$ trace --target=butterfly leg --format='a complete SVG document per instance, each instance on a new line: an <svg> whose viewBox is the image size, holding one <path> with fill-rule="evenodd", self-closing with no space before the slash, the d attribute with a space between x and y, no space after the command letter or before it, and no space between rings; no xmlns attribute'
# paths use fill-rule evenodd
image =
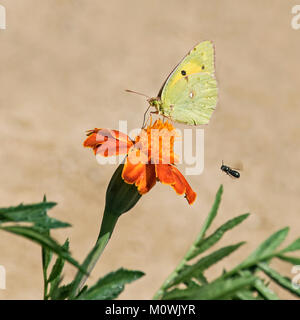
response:
<svg viewBox="0 0 300 320"><path fill-rule="evenodd" d="M147 123L148 119L147 120L146 122L146 116L151 106L149 105L147 109L144 114L143 121L142 130L144 128L146 123ZM149 116L148 117L149 119Z"/></svg>

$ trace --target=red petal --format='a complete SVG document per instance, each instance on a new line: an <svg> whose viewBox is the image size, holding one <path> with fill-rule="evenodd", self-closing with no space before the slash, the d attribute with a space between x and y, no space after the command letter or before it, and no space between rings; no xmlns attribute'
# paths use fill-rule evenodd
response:
<svg viewBox="0 0 300 320"><path fill-rule="evenodd" d="M165 184L167 184L173 187L177 194L181 195L185 193L185 195L189 204L191 204L195 201L196 197L196 194L192 189L184 177L177 168L173 166L168 164L163 164L165 165L156 165L156 175L159 181Z"/></svg>
<svg viewBox="0 0 300 320"><path fill-rule="evenodd" d="M171 166L167 164L163 165L162 164L160 165L156 165L156 176L161 183L170 185L174 184L174 177L173 173L171 169Z"/></svg>
<svg viewBox="0 0 300 320"><path fill-rule="evenodd" d="M150 164L145 165L147 164L142 163L134 164L131 163L127 157L123 170L122 175L122 177L125 182L131 184L135 183L137 187L140 194L144 194L148 192L155 184L156 183L155 166Z"/></svg>
<svg viewBox="0 0 300 320"><path fill-rule="evenodd" d="M84 147L88 147L93 148L95 154L99 154L105 157L118 155L127 154L129 149L133 144L127 135L120 132L116 130L103 129L99 129L95 128L96 129L88 131L88 138L84 142Z"/></svg>

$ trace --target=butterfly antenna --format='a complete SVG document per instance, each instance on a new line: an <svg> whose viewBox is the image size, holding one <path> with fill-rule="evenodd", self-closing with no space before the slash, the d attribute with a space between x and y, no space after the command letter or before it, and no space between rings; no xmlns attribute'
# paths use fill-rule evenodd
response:
<svg viewBox="0 0 300 320"><path fill-rule="evenodd" d="M131 93L132 93L143 96L149 99L151 98L145 94L137 92L132 90L127 89L124 91Z"/></svg>

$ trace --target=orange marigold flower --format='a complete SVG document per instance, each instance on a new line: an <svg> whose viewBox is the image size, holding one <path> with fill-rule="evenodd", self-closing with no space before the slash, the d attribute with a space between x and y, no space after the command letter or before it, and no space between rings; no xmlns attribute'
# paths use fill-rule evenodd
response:
<svg viewBox="0 0 300 320"><path fill-rule="evenodd" d="M103 129L96 129L87 132L88 138L84 141L84 146L92 148L95 154L99 154L105 157L116 155L127 155L122 173L122 177L125 182L129 184L135 184L140 194L144 194L151 190L157 180L164 184L168 184L180 195L184 194L189 204L192 204L196 198L196 194L192 189L184 177L174 165L179 161L174 152L174 144L177 134L174 127L168 122L163 122L159 119L152 124L152 120L147 127L142 129L139 135L132 141L127 135L115 130Z"/></svg>

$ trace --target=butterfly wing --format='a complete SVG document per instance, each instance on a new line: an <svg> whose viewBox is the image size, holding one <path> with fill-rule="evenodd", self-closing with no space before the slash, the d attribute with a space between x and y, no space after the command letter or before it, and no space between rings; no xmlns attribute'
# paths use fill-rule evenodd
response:
<svg viewBox="0 0 300 320"><path fill-rule="evenodd" d="M204 124L208 123L213 111L216 106L217 96L217 85L214 76L215 71L214 62L214 48L211 41L203 41L192 49L175 68L169 76L159 93L162 104L161 109L163 115L170 118L175 121L193 125Z"/></svg>
<svg viewBox="0 0 300 320"><path fill-rule="evenodd" d="M173 89L165 98L163 102L163 108L164 115L174 121L191 125L200 125L208 123L216 106L217 100L217 84L215 78L208 74L204 73L197 73L191 75L187 78L180 79L174 84Z"/></svg>

